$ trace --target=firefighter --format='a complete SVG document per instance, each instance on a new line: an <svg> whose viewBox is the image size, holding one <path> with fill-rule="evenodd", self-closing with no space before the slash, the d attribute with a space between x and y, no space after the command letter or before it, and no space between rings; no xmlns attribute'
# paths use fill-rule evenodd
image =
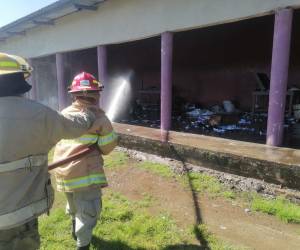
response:
<svg viewBox="0 0 300 250"><path fill-rule="evenodd" d="M100 91L102 90L102 86L90 73L82 72L75 77L69 89L73 99L73 104L61 112L65 115L78 112L83 108L91 108L96 116L95 123L88 132L80 137L73 140L62 140L56 145L54 153L54 161L58 161L89 147L96 145L95 149L88 154L76 160L59 167L54 170L57 186L57 191L65 193L67 200L66 212L72 217L72 236L77 242L77 249L89 249L93 229L96 225L101 209L102 204L101 197L101 187L107 186L107 182L103 168L103 159L101 155L109 154L115 147L117 143L117 137L114 131L111 123L103 111L99 107Z"/></svg>
<svg viewBox="0 0 300 250"><path fill-rule="evenodd" d="M95 118L92 112L86 110L64 116L57 112L43 105L31 100L25 98L22 96L32 88L26 81L32 70L29 64L21 57L0 53L0 250L32 250L39 249L40 240L37 217L42 214L48 212L52 205L53 201L53 193L47 168L48 160L47 156L50 149L59 141L63 138L75 138L85 133L91 126Z"/></svg>

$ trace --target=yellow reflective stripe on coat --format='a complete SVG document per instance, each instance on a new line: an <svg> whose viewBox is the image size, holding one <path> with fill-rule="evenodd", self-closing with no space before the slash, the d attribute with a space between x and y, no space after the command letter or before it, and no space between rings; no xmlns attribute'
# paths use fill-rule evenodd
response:
<svg viewBox="0 0 300 250"><path fill-rule="evenodd" d="M98 144L99 146L103 146L108 144L116 140L117 138L117 136L115 132L113 130L112 132L104 136L99 136L98 140Z"/></svg>
<svg viewBox="0 0 300 250"><path fill-rule="evenodd" d="M80 137L73 140L76 142L82 144L92 144L96 143L98 139L98 135L92 134L85 134Z"/></svg>
<svg viewBox="0 0 300 250"><path fill-rule="evenodd" d="M69 190L73 190L79 188L87 187L92 185L95 184L107 184L107 182L106 178L104 174L94 174L87 176L73 179L67 180L57 180L57 185L58 189L67 191Z"/></svg>
<svg viewBox="0 0 300 250"><path fill-rule="evenodd" d="M84 134L82 136L72 140L62 140L58 143L61 145L78 145L76 144L85 145L89 145L94 144L96 143L98 139L98 135L92 134Z"/></svg>

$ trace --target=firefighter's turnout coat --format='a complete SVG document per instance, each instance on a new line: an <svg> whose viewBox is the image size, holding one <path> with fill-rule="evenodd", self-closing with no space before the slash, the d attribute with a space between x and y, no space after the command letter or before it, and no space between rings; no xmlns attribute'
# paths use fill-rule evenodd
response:
<svg viewBox="0 0 300 250"><path fill-rule="evenodd" d="M61 112L65 115L79 112L84 107L88 107L94 111L92 112L96 115L96 119L91 129L85 134L73 140L62 140L56 145L54 153L54 161L63 159L82 150L91 145L97 145L97 149L82 157L53 170L55 174L57 186L57 190L63 192L74 192L92 189L99 187L107 186L107 182L103 168L103 159L101 155L105 155L111 152L117 144L117 137L109 120L106 116L103 110L96 106L94 106L83 100L78 100Z"/></svg>
<svg viewBox="0 0 300 250"><path fill-rule="evenodd" d="M94 115L86 110L79 111L74 114L69 114L65 117L53 110L43 105L22 97L0 97L0 230L10 229L24 224L50 209L53 201L53 195L47 167L48 161L48 152L55 144L63 138L75 138L86 132L91 126L94 119Z"/></svg>

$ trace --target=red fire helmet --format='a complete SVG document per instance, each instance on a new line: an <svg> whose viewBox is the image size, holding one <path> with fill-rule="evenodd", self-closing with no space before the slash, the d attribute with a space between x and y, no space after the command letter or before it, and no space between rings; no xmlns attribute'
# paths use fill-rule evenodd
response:
<svg viewBox="0 0 300 250"><path fill-rule="evenodd" d="M75 76L70 87L68 89L69 91L67 92L72 93L80 92L93 91L102 91L103 87L103 86L93 75L86 72L81 72L81 73Z"/></svg>

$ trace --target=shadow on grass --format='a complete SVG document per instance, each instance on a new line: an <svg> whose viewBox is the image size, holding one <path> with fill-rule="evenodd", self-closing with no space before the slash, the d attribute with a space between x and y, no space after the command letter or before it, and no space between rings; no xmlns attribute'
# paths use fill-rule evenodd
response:
<svg viewBox="0 0 300 250"><path fill-rule="evenodd" d="M167 250L176 249L202 249L209 250L210 248L207 240L203 234L200 230L198 226L199 225L203 223L198 197L198 193L196 192L191 179L190 172L186 164L186 162L183 158L177 151L174 147L174 146L169 144L171 151L174 155L175 159L179 160L182 164L182 166L188 178L189 189L190 189L192 195L194 206L195 215L196 219L194 227L194 233L201 246L192 246L195 248L188 248L188 246L184 246L184 245L173 248L167 248Z"/></svg>
<svg viewBox="0 0 300 250"><path fill-rule="evenodd" d="M119 241L107 241L103 239L93 236L92 241L92 243L91 241L93 248L91 249L102 250L147 250L143 248L133 248L127 245L126 244L126 243Z"/></svg>
<svg viewBox="0 0 300 250"><path fill-rule="evenodd" d="M162 249L165 250L206 250L209 248L205 247L204 247L196 245L175 245L171 246L168 246Z"/></svg>
<svg viewBox="0 0 300 250"><path fill-rule="evenodd" d="M107 241L97 237L93 236L92 241L92 243L93 249L100 250L148 250L144 248L133 248L127 245L126 244L126 243L119 241ZM195 245L183 245L177 244L179 245L172 245L161 249L163 250L206 250L207 248Z"/></svg>

